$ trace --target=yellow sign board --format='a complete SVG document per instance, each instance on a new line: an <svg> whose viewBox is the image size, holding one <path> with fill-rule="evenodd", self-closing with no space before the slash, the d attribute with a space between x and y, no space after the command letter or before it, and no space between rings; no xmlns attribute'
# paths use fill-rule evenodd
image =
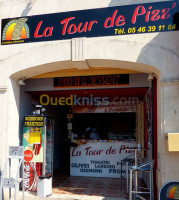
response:
<svg viewBox="0 0 179 200"><path fill-rule="evenodd" d="M171 152L179 151L179 133L168 133L168 151Z"/></svg>

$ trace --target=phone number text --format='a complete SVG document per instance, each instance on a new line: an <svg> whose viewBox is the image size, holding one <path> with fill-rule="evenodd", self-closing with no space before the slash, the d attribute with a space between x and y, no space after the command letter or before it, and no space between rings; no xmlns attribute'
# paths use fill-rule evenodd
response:
<svg viewBox="0 0 179 200"><path fill-rule="evenodd" d="M155 26L151 26L145 27L147 26L139 27L140 28L132 27L127 29L123 28L118 29L114 29L114 31L116 35L119 34L117 35L127 34L142 33L158 32L163 31L171 31L176 29L176 24L171 24L167 25L163 25Z"/></svg>

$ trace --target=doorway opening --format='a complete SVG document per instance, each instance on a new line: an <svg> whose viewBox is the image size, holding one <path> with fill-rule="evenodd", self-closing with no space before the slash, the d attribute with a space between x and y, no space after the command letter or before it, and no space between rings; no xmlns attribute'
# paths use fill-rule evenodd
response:
<svg viewBox="0 0 179 200"><path fill-rule="evenodd" d="M34 106L41 103L46 109L46 114L54 119L53 159L53 192L60 194L100 195L106 197L122 197L127 198L126 187L121 187L124 183L125 179L121 181L121 168L120 161L129 155L131 155L135 152L125 149L131 147L140 146L149 150L141 153L141 162L153 159L156 156L154 142L154 131L155 125L153 124L154 114L154 91L151 82L147 81L148 74L130 74L130 82L129 86L122 86L107 88L103 87L99 88L92 87L88 88L73 88L68 87L61 89L55 89L48 85L53 82L48 79L30 79L26 81L27 86L23 87L21 91L21 104L26 105L31 102L30 106L32 111ZM144 175L142 178L142 184L148 184L148 177ZM20 114L27 115L32 114L25 109ZM90 103L97 99L99 104L95 105ZM123 176L125 177L127 172L123 169ZM37 83L40 83L40 88L37 89ZM24 99L29 99L25 103ZM96 186L100 184L100 189Z"/></svg>

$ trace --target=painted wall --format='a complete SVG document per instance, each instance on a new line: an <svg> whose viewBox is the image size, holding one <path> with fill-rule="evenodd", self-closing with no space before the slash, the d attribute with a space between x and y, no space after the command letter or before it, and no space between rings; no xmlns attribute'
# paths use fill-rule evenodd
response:
<svg viewBox="0 0 179 200"><path fill-rule="evenodd" d="M179 80L179 72L178 68L179 58L179 32L142 34L138 35L125 35L117 37L87 38L79 39L75 44L75 48L72 48L72 40L45 42L26 44L0 46L0 68L1 72L0 77L0 145L0 159L2 166L8 153L8 145L15 145L19 144L19 108L20 88L16 81L20 78L29 78L39 74L56 70L73 68L82 69L87 69L90 67L105 67L122 68L134 70L138 70L142 72L149 73L154 72L158 78L158 155L159 159L158 180L158 187L170 180L179 180L179 172L178 167L179 153L172 154L167 152L164 145L164 133L167 131L171 132L175 131L179 131L178 123L179 103L179 99L177 95L179 85L175 84L166 85L161 87L161 81L166 81ZM85 2L81 0L72 1L58 0L51 1L45 0L17 0L8 0L6 1L0 1L0 18L7 18L59 12L114 6L151 2L151 0L105 0L86 0ZM75 61L71 58L79 53ZM81 51L83 54L83 59L80 59ZM161 0L152 0L153 3ZM172 113L175 107L176 113Z"/></svg>
<svg viewBox="0 0 179 200"><path fill-rule="evenodd" d="M158 141L159 169L159 183L163 184L171 180L179 180L179 168L178 170L179 162L179 153L177 152L170 152L166 151L167 147L165 143L165 133L172 133L179 132L179 82L170 83L168 82L163 82L161 92L162 105L161 110L162 110L161 115L162 120L161 127L161 135L158 135Z"/></svg>

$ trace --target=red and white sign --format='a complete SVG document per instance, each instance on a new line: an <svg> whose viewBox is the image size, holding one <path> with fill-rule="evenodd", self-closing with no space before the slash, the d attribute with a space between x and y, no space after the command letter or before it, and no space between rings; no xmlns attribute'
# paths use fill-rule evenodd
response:
<svg viewBox="0 0 179 200"><path fill-rule="evenodd" d="M24 153L24 160L27 162L31 161L33 158L33 152L30 150L25 150Z"/></svg>
<svg viewBox="0 0 179 200"><path fill-rule="evenodd" d="M124 148L134 147L136 146L136 142L127 142L123 141L109 142L97 142L91 141L86 144L78 146L79 147L71 147L70 154L70 175L73 176L82 176L103 177L110 177L119 178L120 176L120 164L121 160L130 155L134 154L134 152L132 151L127 150ZM123 167L123 172L125 175L125 167Z"/></svg>
<svg viewBox="0 0 179 200"><path fill-rule="evenodd" d="M34 162L25 162L24 165L24 184L25 190L30 191L37 191L37 177L42 175L42 163Z"/></svg>

